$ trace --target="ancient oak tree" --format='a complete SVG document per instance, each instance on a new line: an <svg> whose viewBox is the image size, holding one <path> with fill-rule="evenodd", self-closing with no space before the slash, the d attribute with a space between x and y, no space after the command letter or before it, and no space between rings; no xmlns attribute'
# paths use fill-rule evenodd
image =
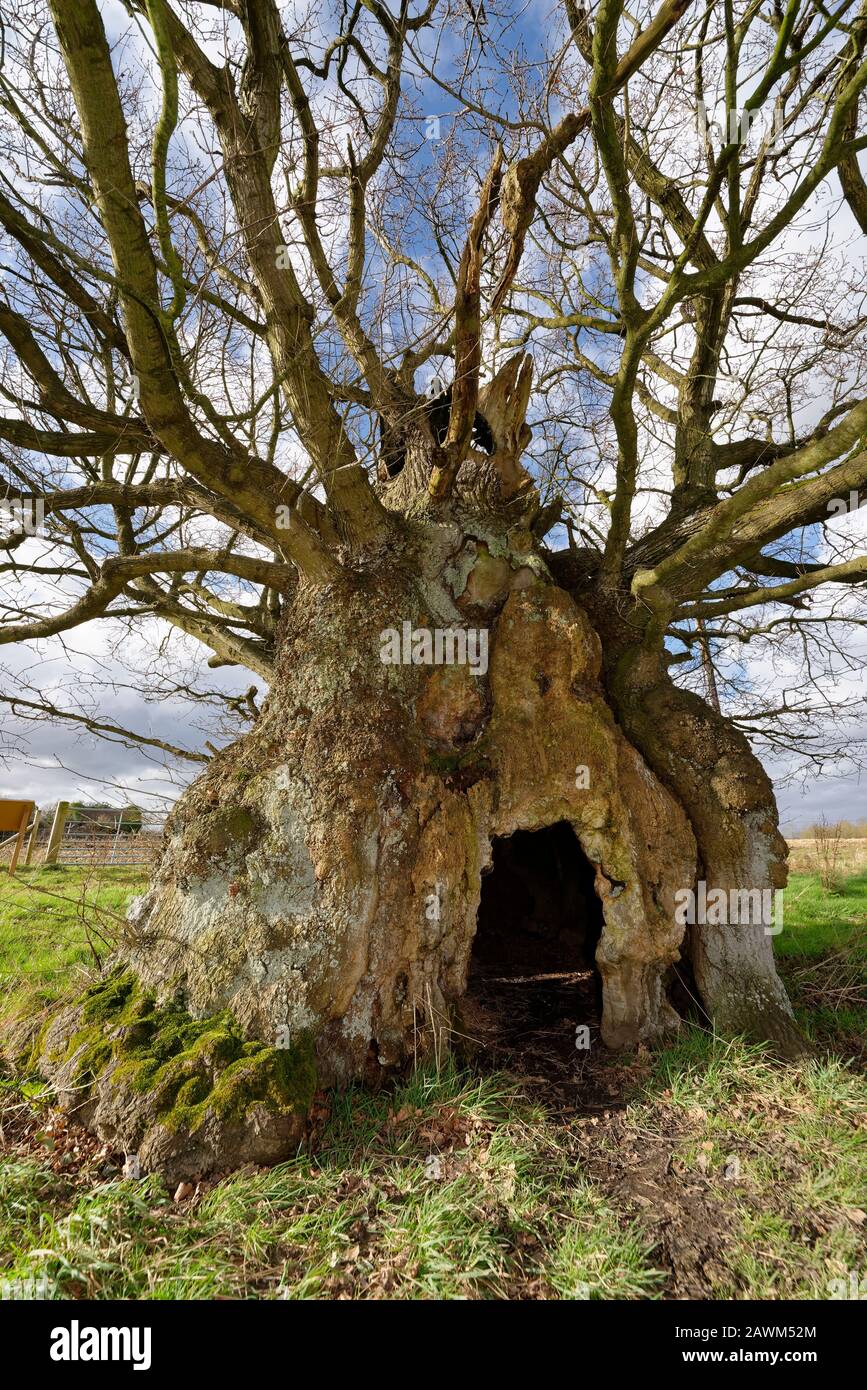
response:
<svg viewBox="0 0 867 1390"><path fill-rule="evenodd" d="M316 1086L385 1074L446 1046L466 985L483 881L496 840L566 825L588 864L602 919L594 954L602 982L602 1040L615 1049L659 1038L678 1025L670 990L675 965L717 1029L800 1048L765 918L684 921L675 904L683 890L760 902L786 882L786 856L770 781L713 678L713 645L785 626L810 648L815 590L846 607L867 577L864 551L833 527L835 501L867 489L867 414L859 237L867 227L867 192L859 169L865 6L804 0L566 4L540 37L513 8L386 0L282 6L275 0L9 0L0 73L3 140L2 461L7 495L41 500L43 527L4 529L2 642L43 646L98 618L127 632L155 619L199 644L202 669L234 665L268 684L267 700L248 700L246 733L214 755L176 804L148 893L133 906L105 979L47 1019L33 1043L34 1062L97 1130L168 1174L283 1156L299 1136ZM19 692L17 710L83 717ZM843 264L827 232L835 216L851 229ZM705 698L681 676L691 663L706 673ZM87 727L112 733L111 709Z"/></svg>

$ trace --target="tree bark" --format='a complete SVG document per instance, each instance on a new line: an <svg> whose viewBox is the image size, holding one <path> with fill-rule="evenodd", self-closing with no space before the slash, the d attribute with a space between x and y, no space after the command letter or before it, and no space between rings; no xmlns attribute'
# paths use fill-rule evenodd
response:
<svg viewBox="0 0 867 1390"><path fill-rule="evenodd" d="M771 785L741 736L703 701L672 686L659 653L648 654L640 632L618 615L629 606L590 589L583 605L554 576L563 561L542 553L532 534L539 503L517 463L527 438L528 370L514 358L480 396L496 444L493 456L470 454L444 501L427 488L437 450L423 417L410 416L404 430L406 465L380 492L394 543L321 583L302 578L281 621L271 693L253 730L214 759L178 803L168 823L164 853L148 893L134 905L107 978L51 1019L34 1047L37 1064L86 1123L170 1178L277 1158L300 1141L315 1087L377 1078L444 1051L466 986L481 893L495 838L567 823L594 871L603 924L595 956L602 984L602 1040L614 1049L662 1039L680 1023L665 990L670 968L688 946L703 1003L719 1029L769 1039L793 1053L799 1041L763 928L692 928L688 943L677 900L703 874L712 887L760 889L785 882L785 844L778 832Z"/></svg>
<svg viewBox="0 0 867 1390"><path fill-rule="evenodd" d="M700 878L705 882L707 895L720 888L728 896L748 892L774 894L786 886L788 846L779 831L777 810L771 782L743 735L730 722L697 695L673 685L660 659L636 646L622 654L610 670L609 689L621 727L686 812L697 840ZM756 1041L772 1041L783 1054L794 1057L804 1050L804 1042L794 1022L790 1003L776 970L772 942L777 929L776 915L759 923L697 922L689 927L687 947L702 1002L715 1027L724 1034L744 1034Z"/></svg>

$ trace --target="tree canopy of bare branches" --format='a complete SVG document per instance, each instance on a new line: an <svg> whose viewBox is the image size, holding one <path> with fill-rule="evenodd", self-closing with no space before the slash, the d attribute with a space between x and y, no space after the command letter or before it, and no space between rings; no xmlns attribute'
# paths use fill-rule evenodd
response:
<svg viewBox="0 0 867 1390"><path fill-rule="evenodd" d="M867 187L860 171L867 7L852 0L739 0L554 6L545 21L519 6L366 1L279 6L274 0L10 0L3 23L0 75L2 270L0 459L7 498L40 499L45 519L36 536L14 523L2 532L3 642L40 642L102 617L130 629L153 617L202 644L204 665L236 665L270 681L284 604L300 585L330 585L404 543L403 517L443 514L473 453L473 420L481 404L498 422L494 467L503 506L524 507L530 477L539 499L522 517L592 603L616 608L640 647L737 704L743 728L800 741L832 677L856 669L867 558L855 515L867 489L867 357L863 235L867 234ZM783 695L743 681L737 653L749 648L780 664ZM424 434L430 381L452 382L450 427L443 442ZM404 448L407 476L389 483L377 472L381 439ZM511 407L496 396L510 370Z"/></svg>

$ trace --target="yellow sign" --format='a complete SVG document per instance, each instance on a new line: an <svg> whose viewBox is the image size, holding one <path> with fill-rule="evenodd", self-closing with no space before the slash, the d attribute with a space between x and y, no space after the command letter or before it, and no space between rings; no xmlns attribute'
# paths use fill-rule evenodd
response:
<svg viewBox="0 0 867 1390"><path fill-rule="evenodd" d="M10 876L15 872L29 821L35 810L35 801L14 801L0 800L0 832L17 832L17 838L8 868L8 872Z"/></svg>
<svg viewBox="0 0 867 1390"><path fill-rule="evenodd" d="M19 831L22 820L26 816L25 827L34 808L34 801L22 801L0 800L0 832Z"/></svg>

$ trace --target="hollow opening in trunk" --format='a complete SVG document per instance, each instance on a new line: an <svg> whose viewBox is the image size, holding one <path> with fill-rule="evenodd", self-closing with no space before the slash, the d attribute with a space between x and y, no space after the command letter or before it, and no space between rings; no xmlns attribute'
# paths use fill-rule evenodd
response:
<svg viewBox="0 0 867 1390"><path fill-rule="evenodd" d="M575 1084L588 1053L577 1030L584 1025L593 1044L597 1043L601 1008L601 982L594 958L603 925L602 904L594 889L594 871L569 823L561 822L536 832L521 831L492 841L492 867L483 875L477 929L471 956L463 1020L479 1060L574 1093Z"/></svg>

